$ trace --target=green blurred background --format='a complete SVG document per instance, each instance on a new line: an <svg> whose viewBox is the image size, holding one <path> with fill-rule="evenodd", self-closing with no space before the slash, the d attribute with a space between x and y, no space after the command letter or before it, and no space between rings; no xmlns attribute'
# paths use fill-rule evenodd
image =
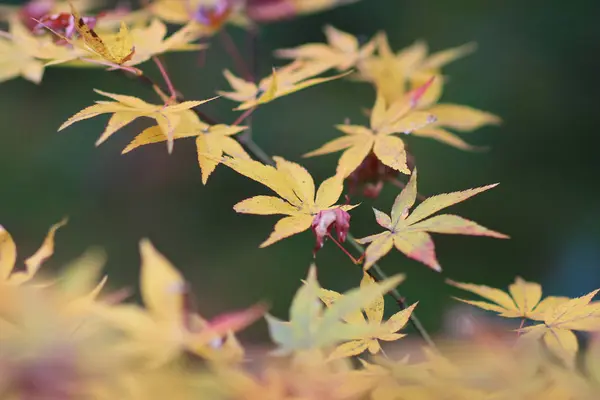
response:
<svg viewBox="0 0 600 400"><path fill-rule="evenodd" d="M440 275L398 253L392 253L380 263L388 273L405 272L409 277L400 290L411 301L419 300L418 313L430 330L440 329L443 312L456 303L448 297L460 293L444 284L445 278L504 287L517 275L543 283L547 293L576 296L600 286L600 187L597 182L600 169L597 90L600 86L600 3L595 0L572 2L453 0L364 0L356 4L263 27L260 34L260 70L265 76L273 64L282 63L271 56L273 49L323 40L322 27L327 23L365 38L385 29L395 50L410 45L415 39L425 39L435 51L476 40L478 51L443 70L450 78L442 101L469 105L498 114L505 120L502 126L485 128L463 137L474 144L491 146L489 153L466 153L426 139L406 137L419 165L420 191L427 195L501 182L499 187L455 207L451 211L513 236L511 240L435 235L438 256L444 270ZM201 182L193 140L177 142L170 157L163 145L148 146L121 157L121 149L149 122L140 120L117 133L99 149L93 146L108 118L98 117L57 133L58 126L76 111L98 99L92 88L135 95L155 102L152 91L117 73L49 67L40 86L18 79L0 85L0 221L14 236L22 260L38 247L49 226L67 214L71 222L57 234L57 251L47 268L57 268L93 245L103 246L109 255L107 270L113 286L136 285L139 266L138 241L146 236L189 278L197 295L201 312L207 315L265 300L271 303L274 315L285 317L289 302L312 261L313 236L308 231L262 250L257 247L267 236L278 217L236 215L231 206L246 197L268 193L262 186L219 166L205 187ZM269 153L304 163L318 182L333 174L337 155L302 160L300 155L339 135L332 126L347 117L359 122L362 108L372 105L374 95L369 85L336 81L281 99L255 112L254 139ZM226 86L220 70L235 66L215 39L201 68L196 54L169 54L166 59L176 85L188 99L204 99ZM330 242L316 257L322 286L342 291L359 283L360 271ZM352 213L352 232L362 237L377 231L370 205L388 211L398 190L388 186L374 203L367 201ZM232 122L234 104L223 98L203 107L207 113ZM265 324L261 322L246 337L264 340ZM241 47L247 42L243 32L234 28L229 30ZM146 64L144 69L159 79L155 66Z"/></svg>

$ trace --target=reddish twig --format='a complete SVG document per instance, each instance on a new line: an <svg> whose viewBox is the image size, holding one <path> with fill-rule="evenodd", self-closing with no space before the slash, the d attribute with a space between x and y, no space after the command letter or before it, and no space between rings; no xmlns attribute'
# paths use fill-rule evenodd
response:
<svg viewBox="0 0 600 400"><path fill-rule="evenodd" d="M328 232L327 237L331 239L351 260L355 265L359 265L363 262L364 258L364 253L357 259L340 243Z"/></svg>
<svg viewBox="0 0 600 400"><path fill-rule="evenodd" d="M234 62L239 73L243 75L246 80L250 81L254 80L252 71L248 67L245 62L237 46L232 38L227 31L224 29L219 32L219 36L224 47L227 52L230 56Z"/></svg>
<svg viewBox="0 0 600 400"><path fill-rule="evenodd" d="M170 94L170 98L171 102L172 102L176 101L177 97L177 93L171 80L163 64L157 56L153 56L152 58L159 70L167 86L168 90Z"/></svg>
<svg viewBox="0 0 600 400"><path fill-rule="evenodd" d="M240 115L232 124L233 126L237 125L241 123L251 115L256 109L256 107L252 107L252 108L245 110L245 112Z"/></svg>

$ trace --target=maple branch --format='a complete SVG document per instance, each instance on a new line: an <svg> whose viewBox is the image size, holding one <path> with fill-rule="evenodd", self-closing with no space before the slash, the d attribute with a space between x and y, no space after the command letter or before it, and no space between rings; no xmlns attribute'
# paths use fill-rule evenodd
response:
<svg viewBox="0 0 600 400"><path fill-rule="evenodd" d="M159 70L168 88L170 95L170 99L173 103L177 98L177 93L169 76L163 64L157 56L153 56L152 58Z"/></svg>
<svg viewBox="0 0 600 400"><path fill-rule="evenodd" d="M271 156L267 153L253 140L251 134L252 122L249 118L249 134L238 136L238 141L257 159L267 165L276 165ZM429 334L413 311L409 318L411 324L422 338L432 349L436 350L437 347ZM388 278L387 274L375 263L367 272L375 282L379 282ZM400 309L403 310L407 309L406 300L399 292L396 287L388 293L393 298ZM196 109L191 109L197 114L199 118L212 125L217 124L217 120ZM347 237L353 247L359 251L364 257L365 249L357 242L352 234L348 232ZM356 265L362 264L356 259L339 243L329 234L328 236L351 258ZM257 59L256 54L257 31L253 30L253 37L251 38L253 43L252 50L254 59ZM163 68L161 68L162 64L158 60L157 65L165 73L164 77L172 93L175 93L174 89ZM148 77L144 78L151 83L154 87L158 87ZM180 101L183 101L183 96L180 96ZM250 113L244 118L250 117Z"/></svg>
<svg viewBox="0 0 600 400"><path fill-rule="evenodd" d="M269 165L276 165L271 157L265 152L250 138L245 138L245 143L248 150L258 159L262 162ZM411 324L426 343L433 349L437 349L436 345L416 314L412 312L409 318ZM375 282L379 282L388 278L387 274L376 264L373 264L371 268L366 272L372 277ZM389 293L401 310L407 309L406 299L401 295L397 289L393 289ZM347 238L352 245L363 255L366 250L355 239L352 234L348 231ZM361 264L350 254L329 234L328 235L353 261L357 265Z"/></svg>

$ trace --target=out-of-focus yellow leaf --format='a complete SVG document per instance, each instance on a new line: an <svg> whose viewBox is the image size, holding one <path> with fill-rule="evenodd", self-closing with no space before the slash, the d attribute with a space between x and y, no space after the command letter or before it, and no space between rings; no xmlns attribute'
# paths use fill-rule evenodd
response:
<svg viewBox="0 0 600 400"><path fill-rule="evenodd" d="M367 350L372 354L378 353L382 348L377 340L391 341L398 340L405 335L396 333L405 326L411 314L417 303L395 314L387 322L382 322L384 311L384 300L382 294L373 299L373 301L361 307L363 314L360 309L342 318L348 325L363 326L372 326L376 331L369 337L352 340L337 346L329 356L330 360L358 355ZM328 308L332 307L345 296L331 290L321 289L319 297ZM365 289L371 285L376 285L376 283L370 275L365 272L361 281L360 288ZM404 275L398 275L399 283L404 279Z"/></svg>
<svg viewBox="0 0 600 400"><path fill-rule="evenodd" d="M326 70L319 65L300 62L294 62L278 69L274 69L271 75L263 79L257 84L242 79L237 77L230 72L226 70L224 74L233 90L229 92L225 91L219 91L218 94L237 102L241 103L235 110L246 110L272 101L278 98L309 87L337 79L347 75L348 73L341 74L329 77L319 78L312 78Z"/></svg>
<svg viewBox="0 0 600 400"><path fill-rule="evenodd" d="M515 282L509 286L509 293L483 285L477 285L473 284L448 281L451 285L476 294L493 303L488 303L479 301L475 302L467 300L459 299L458 300L465 302L490 311L498 312L500 316L510 318L529 318L533 319L544 318L544 315L539 310L540 301L542 297L542 287L537 283L524 281L521 277L516 277Z"/></svg>
<svg viewBox="0 0 600 400"><path fill-rule="evenodd" d="M50 228L46 237L40 248L30 257L25 262L25 270L15 270L16 252L16 248L11 236L4 228L0 226L0 285L2 282L10 284L19 285L29 281L34 277L42 265L54 252L54 239L56 231L67 223L66 218L61 221Z"/></svg>
<svg viewBox="0 0 600 400"><path fill-rule="evenodd" d="M579 347L577 339L572 331L600 332L600 302L592 302L592 300L600 290L600 288L581 297L567 300L554 300L551 308L546 306L544 315L535 315L534 319L542 320L543 324L534 325L522 329L524 339L531 338L542 338L549 350L571 367L574 366L576 354Z"/></svg>
<svg viewBox="0 0 600 400"><path fill-rule="evenodd" d="M258 305L242 310L222 314L210 320L204 320L191 307L187 298L190 288L182 276L164 256L155 249L148 239L140 241L140 250L142 261L142 268L140 276L140 286L142 298L145 308L130 304L116 305L100 304L94 308L94 313L103 320L125 333L128 339L123 345L123 351L140 358L150 367L158 367L176 359L185 350L194 352L201 356L210 353L211 357L222 360L215 352L222 350L229 353L234 350L212 345L214 351L208 351L207 347L226 336L245 327L260 318L265 312L264 305Z"/></svg>
<svg viewBox="0 0 600 400"><path fill-rule="evenodd" d="M358 320L356 316L369 305L380 299L382 295L396 286L403 280L403 276L396 276L379 283L364 284L341 295L331 291L322 291L316 277L316 266L311 266L308 276L304 284L295 295L290 308L290 322L284 322L268 314L267 319L272 340L279 346L278 353L285 354L293 351L323 349L341 342L354 342L343 346L342 350L337 351L341 357L356 353L358 349L368 349L368 344L364 346L356 341L367 341L382 330L381 323L368 323L364 320ZM318 300L322 298L327 305L326 311Z"/></svg>
<svg viewBox="0 0 600 400"><path fill-rule="evenodd" d="M363 60L369 57L374 53L376 46L375 40L370 41L360 48L358 39L354 36L345 32L341 31L328 24L324 29L328 44L313 43L305 44L293 49L281 49L274 52L278 57L323 65L325 69L335 68L340 71L345 71L355 66Z"/></svg>
<svg viewBox="0 0 600 400"><path fill-rule="evenodd" d="M16 262L17 253L16 252L16 246L10 234L4 227L0 225L0 282L4 282L8 280L12 272Z"/></svg>

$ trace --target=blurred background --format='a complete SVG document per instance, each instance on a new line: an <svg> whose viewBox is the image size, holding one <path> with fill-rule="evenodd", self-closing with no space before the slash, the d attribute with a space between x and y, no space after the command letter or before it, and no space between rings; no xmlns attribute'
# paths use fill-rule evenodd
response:
<svg viewBox="0 0 600 400"><path fill-rule="evenodd" d="M436 51L474 41L478 43L477 52L446 67L443 72L450 77L442 101L468 105L497 114L505 121L500 127L484 128L462 137L474 144L492 147L488 153L466 153L427 139L406 137L419 167L419 192L429 195L499 182L500 186L451 209L456 213L513 237L507 241L473 237L434 236L438 257L444 269L440 275L394 251L380 262L387 274L405 272L409 279L399 288L409 302L420 301L417 313L429 330L440 330L444 312L457 303L448 296L464 294L444 284L446 278L505 288L517 275L542 283L547 294L577 296L600 287L600 170L597 91L600 86L600 2L585 0L552 6L543 1L415 0L363 0L355 4L262 27L259 44L261 77L283 62L272 57L272 50L325 40L321 29L326 23L366 39L384 29L396 51L422 38ZM266 299L272 306L271 313L286 318L288 305L312 261L313 235L308 231L264 249L258 248L278 218L235 214L233 204L252 195L267 194L267 189L221 166L203 187L193 140L178 141L170 157L164 145L147 146L121 157L121 149L150 122L140 120L121 130L99 148L93 147L108 118L97 117L56 133L58 126L77 111L99 99L92 89L135 95L154 103L154 92L121 75L93 69L48 68L40 86L18 79L0 84L0 222L15 237L21 261L38 248L49 226L68 214L71 222L57 234L56 254L44 267L57 269L92 245L105 248L109 257L107 272L114 287L136 286L139 267L138 241L146 236L187 276L194 288L201 312L206 316ZM361 109L372 105L375 96L369 85L340 80L293 94L259 109L254 116L254 138L268 153L303 163L318 182L334 174L338 154L303 160L300 156L339 135L332 126L345 120L362 121ZM204 99L227 87L220 71L235 65L215 39L200 67L198 54L168 54L165 59L176 87L189 99ZM362 273L330 242L317 255L321 285L343 291L358 284ZM365 200L352 214L352 232L359 237L378 232L370 206L389 211L398 189L389 185L376 201ZM202 109L222 120L234 121L233 102L220 98ZM251 340L265 340L265 323L257 323L245 336ZM248 41L243 30L228 29L242 50ZM159 80L157 69L150 62L143 68Z"/></svg>

